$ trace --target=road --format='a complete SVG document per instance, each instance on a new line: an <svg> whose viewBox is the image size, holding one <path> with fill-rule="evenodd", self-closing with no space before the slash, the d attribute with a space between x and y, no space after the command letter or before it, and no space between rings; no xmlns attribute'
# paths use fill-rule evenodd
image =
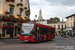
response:
<svg viewBox="0 0 75 50"><path fill-rule="evenodd" d="M75 50L75 39L69 38L65 38L58 36L56 36L56 39L52 41L41 42L37 43L24 42L20 42L19 39L4 39L0 41L0 50Z"/></svg>

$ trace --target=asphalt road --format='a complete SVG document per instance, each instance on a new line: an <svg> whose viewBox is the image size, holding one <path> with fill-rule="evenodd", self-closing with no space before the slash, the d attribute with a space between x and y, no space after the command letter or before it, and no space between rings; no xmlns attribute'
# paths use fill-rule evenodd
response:
<svg viewBox="0 0 75 50"><path fill-rule="evenodd" d="M0 50L75 50L75 40L71 38L65 38L58 36L56 36L55 40L51 41L42 42L36 43L24 42L20 42L19 39L4 39L0 40Z"/></svg>

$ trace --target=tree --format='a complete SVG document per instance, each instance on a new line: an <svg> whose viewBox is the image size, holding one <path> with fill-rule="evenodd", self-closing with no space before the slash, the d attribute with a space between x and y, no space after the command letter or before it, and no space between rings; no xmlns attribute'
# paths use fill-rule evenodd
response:
<svg viewBox="0 0 75 50"><path fill-rule="evenodd" d="M54 17L54 20L58 22L60 21L60 18L58 17Z"/></svg>

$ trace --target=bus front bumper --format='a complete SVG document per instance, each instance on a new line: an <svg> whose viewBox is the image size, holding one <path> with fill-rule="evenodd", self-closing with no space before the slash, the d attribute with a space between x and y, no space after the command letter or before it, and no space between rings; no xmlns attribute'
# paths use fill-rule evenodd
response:
<svg viewBox="0 0 75 50"><path fill-rule="evenodd" d="M20 41L31 42L36 42L36 40L34 39L24 38L20 38Z"/></svg>

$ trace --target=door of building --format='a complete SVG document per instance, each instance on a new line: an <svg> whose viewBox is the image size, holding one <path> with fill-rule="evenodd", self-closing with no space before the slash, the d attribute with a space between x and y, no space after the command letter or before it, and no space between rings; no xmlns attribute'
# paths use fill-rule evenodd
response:
<svg viewBox="0 0 75 50"><path fill-rule="evenodd" d="M10 38L13 38L13 30L14 29L10 28Z"/></svg>
<svg viewBox="0 0 75 50"><path fill-rule="evenodd" d="M17 36L17 27L15 25L15 36Z"/></svg>
<svg viewBox="0 0 75 50"><path fill-rule="evenodd" d="M5 37L5 28L2 28L2 37Z"/></svg>

